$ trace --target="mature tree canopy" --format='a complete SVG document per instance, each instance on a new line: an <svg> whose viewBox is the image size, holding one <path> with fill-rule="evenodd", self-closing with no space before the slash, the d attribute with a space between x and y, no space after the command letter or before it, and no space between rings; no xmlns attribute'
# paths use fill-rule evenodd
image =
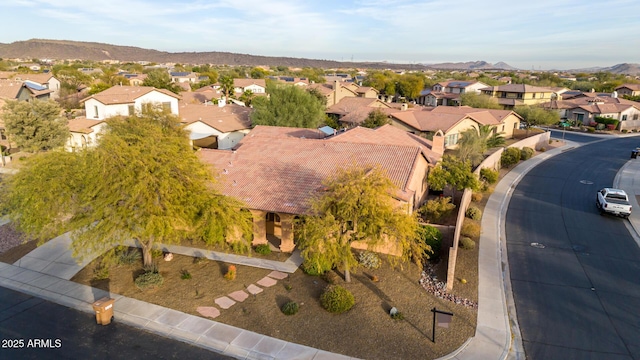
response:
<svg viewBox="0 0 640 360"><path fill-rule="evenodd" d="M234 79L232 76L228 75L224 75L219 78L219 82L222 90L227 100L233 95L234 95Z"/></svg>
<svg viewBox="0 0 640 360"><path fill-rule="evenodd" d="M371 128L376 128L390 123L389 117L384 112L379 109L374 109L376 110L371 111L361 125L362 127Z"/></svg>
<svg viewBox="0 0 640 360"><path fill-rule="evenodd" d="M255 110L251 116L253 124L258 125L263 125L293 127L316 128L325 120L324 106L317 97L307 91L296 86L288 85L276 85L274 86L268 86L269 97L259 97L253 100L252 104Z"/></svg>
<svg viewBox="0 0 640 360"><path fill-rule="evenodd" d="M428 176L428 183L430 188L434 190L444 190L444 188L448 186L455 190L461 191L467 188L474 190L478 190L480 183L477 177L472 171L471 161L463 161L454 157L449 155L445 155L442 160L431 170Z"/></svg>
<svg viewBox="0 0 640 360"><path fill-rule="evenodd" d="M514 111L524 119L523 123L524 123L527 129L533 126L541 126L554 124L560 122L560 115L557 111L553 110L547 110L543 108L536 106L523 105L521 106L516 106Z"/></svg>
<svg viewBox="0 0 640 360"><path fill-rule="evenodd" d="M190 147L186 134L179 124L178 118L160 110L147 108L141 116L107 119L107 128L96 147L74 153L50 152L30 158L22 169L8 180L1 203L19 229L43 242L59 233L72 230L72 246L75 256L81 256L109 251L126 240L133 239L141 244L145 266L152 262L151 249L156 243L174 243L184 238L224 244L229 240L248 248L250 239L238 234L251 234L252 226L246 211L239 211L240 203L219 193L213 186L214 178L210 169L202 164Z"/></svg>
<svg viewBox="0 0 640 360"><path fill-rule="evenodd" d="M325 181L325 191L322 196L312 201L313 215L306 217L302 226L299 245L306 262L326 265L329 269L340 265L344 266L346 282L350 281L350 269L358 266L358 262L351 249L352 242L358 241L367 245L370 249L387 241L391 242L402 255L397 260L419 259L429 247L420 238L417 231L418 226L417 217L408 213L406 208L399 206L393 198L395 187L381 167L355 167L340 169L335 176Z"/></svg>
<svg viewBox="0 0 640 360"><path fill-rule="evenodd" d="M172 82L170 74L166 70L162 69L154 69L147 72L147 78L143 82L143 86L149 86L154 87L158 89L165 89L177 94L180 90L179 86Z"/></svg>
<svg viewBox="0 0 640 360"><path fill-rule="evenodd" d="M424 88L425 86L424 76L417 74L406 74L398 77L398 91L400 95L405 97L408 99L414 99L418 97Z"/></svg>
<svg viewBox="0 0 640 360"><path fill-rule="evenodd" d="M62 116L62 110L56 102L52 100L34 100L29 102L16 100L14 101L8 101L3 108L2 118L5 124L6 131L17 145L24 150L32 152L38 151L49 150L58 147L63 146L69 134L66 118Z"/></svg>
<svg viewBox="0 0 640 360"><path fill-rule="evenodd" d="M460 95L461 106L468 106L473 108L496 109L503 109L503 107L498 103L497 99L487 95L483 94L479 94L472 92L468 92Z"/></svg>

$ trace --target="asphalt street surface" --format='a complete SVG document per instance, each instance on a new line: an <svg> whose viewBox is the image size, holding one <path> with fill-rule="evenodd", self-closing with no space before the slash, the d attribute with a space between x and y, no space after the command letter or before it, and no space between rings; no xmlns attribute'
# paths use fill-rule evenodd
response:
<svg viewBox="0 0 640 360"><path fill-rule="evenodd" d="M78 311L18 292L0 287L0 359L144 359L234 359L198 347L152 334L117 322L117 319L109 325L97 325L94 315Z"/></svg>
<svg viewBox="0 0 640 360"><path fill-rule="evenodd" d="M619 138L602 141L597 138L584 138L580 141L590 143L562 153L540 164L525 175L515 189L507 210L506 224L507 251L514 299L525 352L527 359L615 359L640 360L640 250L624 224L626 220L612 216L599 214L595 205L596 191L605 186L611 187L617 171L629 160L631 150L640 144L640 138Z"/></svg>

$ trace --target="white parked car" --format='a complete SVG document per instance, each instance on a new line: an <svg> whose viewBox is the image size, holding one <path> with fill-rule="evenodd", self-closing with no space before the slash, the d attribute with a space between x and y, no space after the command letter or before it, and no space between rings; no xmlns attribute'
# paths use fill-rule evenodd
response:
<svg viewBox="0 0 640 360"><path fill-rule="evenodd" d="M628 196L624 190L611 188L604 188L597 192L596 200L596 204L601 214L605 213L609 213L626 218L628 218L631 213L632 207L629 202Z"/></svg>

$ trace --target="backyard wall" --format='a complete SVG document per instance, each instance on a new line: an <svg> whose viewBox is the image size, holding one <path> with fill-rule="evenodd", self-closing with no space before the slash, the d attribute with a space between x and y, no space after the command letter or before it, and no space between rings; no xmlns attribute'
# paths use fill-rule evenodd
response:
<svg viewBox="0 0 640 360"><path fill-rule="evenodd" d="M461 228L464 221L466 212L471 202L472 190L465 189L459 206L453 239L453 243L449 249L446 289L447 293L451 291L453 287L455 276L455 269ZM538 150L549 145L550 132L548 131L527 138L507 146L518 148L529 147ZM473 172L478 176L482 168L490 168L496 170L500 170L500 157L506 147L496 151L485 159Z"/></svg>

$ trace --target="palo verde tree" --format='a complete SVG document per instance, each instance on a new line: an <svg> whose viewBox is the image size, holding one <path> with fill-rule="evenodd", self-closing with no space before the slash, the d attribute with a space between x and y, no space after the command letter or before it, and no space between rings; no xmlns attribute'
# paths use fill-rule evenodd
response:
<svg viewBox="0 0 640 360"><path fill-rule="evenodd" d="M380 167L354 167L339 169L335 175L324 182L325 194L311 201L312 215L305 217L300 234L299 245L305 262L325 265L329 269L338 266L344 266L345 281L350 282L350 270L358 266L358 262L351 248L352 244L357 241L366 244L370 250L388 240L400 255L396 260L420 259L425 250L431 249L421 241L417 231L418 227L417 216L408 213L406 208L398 205L392 196L396 188Z"/></svg>
<svg viewBox="0 0 640 360"><path fill-rule="evenodd" d="M51 152L29 158L22 170L10 177L2 194L2 207L19 229L42 242L62 232L72 231L72 248L75 256L81 257L101 253L113 254L114 247L128 240L135 240L142 247L144 264L149 266L152 262L151 249L158 243L174 243L183 239L201 240L207 243L226 244L229 240L235 248L248 248L250 239L241 234L251 234L252 224L246 211L237 211L242 207L238 201L220 194L214 186L214 177L210 169L202 164L191 148L186 133L180 126L178 118L160 109L146 107L140 116L119 117L108 119L107 126L96 147L73 153Z"/></svg>
<svg viewBox="0 0 640 360"><path fill-rule="evenodd" d="M448 187L455 191L462 191L467 188L473 190L478 190L480 187L480 183L477 176L473 173L471 163L468 159L464 161L449 155L445 155L442 160L429 172L428 179L428 183L431 189L440 191Z"/></svg>
<svg viewBox="0 0 640 360"><path fill-rule="evenodd" d="M27 102L15 100L16 101L8 101L3 108L2 118L7 132L13 141L23 150L31 152L42 151L48 150L63 146L69 134L69 130L67 126L67 120L62 114L62 110L58 104L52 100L35 100Z"/></svg>
<svg viewBox="0 0 640 360"><path fill-rule="evenodd" d="M551 125L560 122L560 114L556 111L552 110L548 110L538 106L520 105L515 107L514 111L524 119L523 121L528 131L530 127L538 126Z"/></svg>
<svg viewBox="0 0 640 360"><path fill-rule="evenodd" d="M325 121L324 106L320 99L307 91L296 86L275 84L268 87L269 97L258 97L253 100L252 105L255 110L251 116L252 124L261 125L293 127L312 128L316 128Z"/></svg>
<svg viewBox="0 0 640 360"><path fill-rule="evenodd" d="M472 92L468 92L460 95L461 106L468 106L473 108L496 109L503 109L503 107L498 103L497 99L485 94L479 94Z"/></svg>
<svg viewBox="0 0 640 360"><path fill-rule="evenodd" d="M376 128L390 123L389 117L380 109L373 109L368 115L366 119L362 122L361 126L368 128Z"/></svg>

